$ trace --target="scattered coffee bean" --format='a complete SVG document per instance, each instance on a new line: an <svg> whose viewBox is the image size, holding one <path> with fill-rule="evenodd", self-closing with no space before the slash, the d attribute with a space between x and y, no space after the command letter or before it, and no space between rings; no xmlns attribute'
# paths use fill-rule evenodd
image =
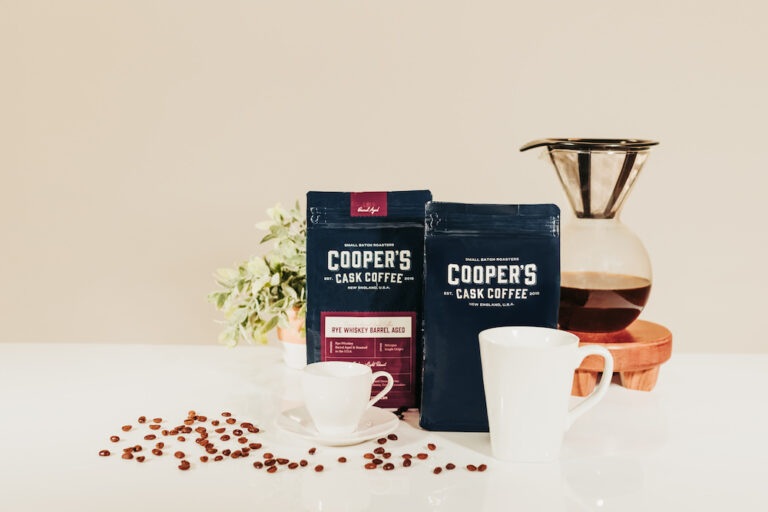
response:
<svg viewBox="0 0 768 512"><path fill-rule="evenodd" d="M249 427L247 430L251 433L259 433L260 431L260 429L256 427Z"/></svg>
<svg viewBox="0 0 768 512"><path fill-rule="evenodd" d="M314 468L315 471L318 472L322 472L324 469L323 465L316 465Z"/></svg>
<svg viewBox="0 0 768 512"><path fill-rule="evenodd" d="M393 433L387 436L388 439L393 441L398 440L398 436Z"/></svg>
<svg viewBox="0 0 768 512"><path fill-rule="evenodd" d="M222 454L225 456L230 456L232 450L226 449L222 451Z"/></svg>
<svg viewBox="0 0 768 512"><path fill-rule="evenodd" d="M417 458L423 460L428 458L428 455L425 453L419 453L415 456L417 456Z"/></svg>
<svg viewBox="0 0 768 512"><path fill-rule="evenodd" d="M432 451L434 451L436 449L436 445L432 443L429 443L427 446L428 449Z"/></svg>
<svg viewBox="0 0 768 512"><path fill-rule="evenodd" d="M114 442L118 442L120 440L119 436L111 436L110 439L110 441Z"/></svg>
<svg viewBox="0 0 768 512"><path fill-rule="evenodd" d="M466 467L466 469L472 472L476 471L477 469L477 467L471 464L468 464Z"/></svg>
<svg viewBox="0 0 768 512"><path fill-rule="evenodd" d="M149 435L145 435L144 438L146 440L152 440L156 439L156 435L152 434L147 434Z"/></svg>
<svg viewBox="0 0 768 512"><path fill-rule="evenodd" d="M412 458L412 455L407 453L406 453L401 456L405 459L409 459Z"/></svg>
<svg viewBox="0 0 768 512"><path fill-rule="evenodd" d="M135 447L131 446L129 447L123 448L123 452L133 452L134 448Z"/></svg>
<svg viewBox="0 0 768 512"><path fill-rule="evenodd" d="M455 469L456 466L452 463L447 463L445 467L447 470L451 470Z"/></svg>
<svg viewBox="0 0 768 512"><path fill-rule="evenodd" d="M196 416L196 411L192 410L191 410L189 411L188 412L188 417L191 417Z"/></svg>
<svg viewBox="0 0 768 512"><path fill-rule="evenodd" d="M243 444L244 444L248 441L247 438L243 437L239 437L241 438L238 438L238 443Z"/></svg>
<svg viewBox="0 0 768 512"><path fill-rule="evenodd" d="M155 423L160 423L162 422L162 418L154 418L152 421Z"/></svg>
<svg viewBox="0 0 768 512"><path fill-rule="evenodd" d="M403 466L406 467L411 466L412 463L410 458L405 458L403 462Z"/></svg>
<svg viewBox="0 0 768 512"><path fill-rule="evenodd" d="M206 462L208 461L208 457L206 456L200 456L200 461L205 463Z"/></svg>
<svg viewBox="0 0 768 512"><path fill-rule="evenodd" d="M231 413L227 412L223 412L222 411L221 416L228 417L232 416L231 415Z"/></svg>
<svg viewBox="0 0 768 512"><path fill-rule="evenodd" d="M276 459L269 459L264 462L265 467L266 466L272 466L276 464Z"/></svg>
<svg viewBox="0 0 768 512"><path fill-rule="evenodd" d="M133 457L132 453L130 452L124 452L122 456L123 459L132 459Z"/></svg>
<svg viewBox="0 0 768 512"><path fill-rule="evenodd" d="M184 458L185 455L184 452L178 451L174 453L174 455L175 457L180 459Z"/></svg>
<svg viewBox="0 0 768 512"><path fill-rule="evenodd" d="M240 457L241 456L241 452L239 451L235 451L231 453L231 458L236 459Z"/></svg>
<svg viewBox="0 0 768 512"><path fill-rule="evenodd" d="M142 447L139 445L135 445L133 448L133 452L138 452L142 451Z"/></svg>
<svg viewBox="0 0 768 512"><path fill-rule="evenodd" d="M185 442L186 440L187 439L183 436L179 436L178 435L177 440L181 442Z"/></svg>
<svg viewBox="0 0 768 512"><path fill-rule="evenodd" d="M344 457L339 457L338 460L338 462L342 463L346 463L347 461L348 460Z"/></svg>
<svg viewBox="0 0 768 512"><path fill-rule="evenodd" d="M161 426L157 424L153 424L149 425L149 427L151 430L157 430L161 428Z"/></svg>
<svg viewBox="0 0 768 512"><path fill-rule="evenodd" d="M304 467L308 465L308 461L303 459L299 461L300 466Z"/></svg>
<svg viewBox="0 0 768 512"><path fill-rule="evenodd" d="M385 444L387 441L387 439L385 438L379 438L377 441L378 444Z"/></svg>
<svg viewBox="0 0 768 512"><path fill-rule="evenodd" d="M136 457L137 462L141 463L142 462L146 459L145 458L144 456L140 456Z"/></svg>
<svg viewBox="0 0 768 512"><path fill-rule="evenodd" d="M278 466L270 466L267 470L267 472L272 473L276 472L278 468L276 467Z"/></svg>
<svg viewBox="0 0 768 512"><path fill-rule="evenodd" d="M197 421L201 422L205 422L207 421L207 417L205 416L197 416Z"/></svg>
<svg viewBox="0 0 768 512"><path fill-rule="evenodd" d="M374 454L381 454L385 453L385 449L383 447L379 447L374 450L373 451Z"/></svg>
<svg viewBox="0 0 768 512"><path fill-rule="evenodd" d="M253 467L257 469L261 469L263 467L263 463L259 461L257 461L253 463Z"/></svg>
<svg viewBox="0 0 768 512"><path fill-rule="evenodd" d="M211 447L207 447L206 450L207 453L212 455L218 452L218 449L213 448Z"/></svg>
<svg viewBox="0 0 768 512"><path fill-rule="evenodd" d="M487 465L485 464L480 464L477 468L478 471L482 472L486 470L487 469Z"/></svg>
<svg viewBox="0 0 768 512"><path fill-rule="evenodd" d="M159 442L155 444L156 448L160 449L164 448L164 444L163 442Z"/></svg>
<svg viewBox="0 0 768 512"><path fill-rule="evenodd" d="M434 474L438 474L442 472L442 468L438 466L439 467L435 467L433 471Z"/></svg>
<svg viewBox="0 0 768 512"><path fill-rule="evenodd" d="M162 456L163 454L163 453L160 449L156 448L152 450L152 453L157 456Z"/></svg>
<svg viewBox="0 0 768 512"><path fill-rule="evenodd" d="M226 421L227 424L232 424L236 423L236 419L234 418L228 418Z"/></svg>
<svg viewBox="0 0 768 512"><path fill-rule="evenodd" d="M371 461L371 462L377 465L383 464L383 461L380 459L376 458Z"/></svg>
<svg viewBox="0 0 768 512"><path fill-rule="evenodd" d="M230 436L226 434L225 434L220 437L220 439L223 441L228 441L230 438Z"/></svg>
<svg viewBox="0 0 768 512"><path fill-rule="evenodd" d="M233 435L236 436L242 436L243 432L242 430L238 429L234 429L232 432Z"/></svg>
<svg viewBox="0 0 768 512"><path fill-rule="evenodd" d="M169 435L169 431L167 430L162 430L161 434L164 436L168 436Z"/></svg>
<svg viewBox="0 0 768 512"><path fill-rule="evenodd" d="M270 459L274 458L274 455L272 453L268 452L267 452L263 454L263 458L266 459Z"/></svg>
<svg viewBox="0 0 768 512"><path fill-rule="evenodd" d="M297 468L298 467L299 467L298 463L294 462L291 462L288 466L288 468L292 470Z"/></svg>
<svg viewBox="0 0 768 512"><path fill-rule="evenodd" d="M310 455L314 455L316 453L316 449L317 448L313 447L309 449L308 452Z"/></svg>
<svg viewBox="0 0 768 512"><path fill-rule="evenodd" d="M186 425L192 425L194 422L194 420L192 419L187 419L182 422Z"/></svg>
<svg viewBox="0 0 768 512"><path fill-rule="evenodd" d="M146 422L146 417L144 416L140 416L137 421L142 424Z"/></svg>
<svg viewBox="0 0 768 512"><path fill-rule="evenodd" d="M372 463L367 463L364 465L365 469L376 469L377 467L377 465Z"/></svg>
<svg viewBox="0 0 768 512"><path fill-rule="evenodd" d="M261 448L263 444L259 443L250 443L249 446L251 449L256 450Z"/></svg>
<svg viewBox="0 0 768 512"><path fill-rule="evenodd" d="M387 471L392 470L395 468L394 464L390 463L387 463L382 466L382 469Z"/></svg>
<svg viewBox="0 0 768 512"><path fill-rule="evenodd" d="M219 461L223 460L224 457L221 455L217 455L216 457L215 455L214 461Z"/></svg>
<svg viewBox="0 0 768 512"><path fill-rule="evenodd" d="M382 454L382 457L386 459L390 458L392 454L390 452L386 452Z"/></svg>
<svg viewBox="0 0 768 512"><path fill-rule="evenodd" d="M366 453L362 456L366 459L374 459L375 457L376 456L372 453Z"/></svg>
<svg viewBox="0 0 768 512"><path fill-rule="evenodd" d="M111 454L109 450L100 450L99 453L99 455L103 457L108 456L112 455Z"/></svg>
<svg viewBox="0 0 768 512"><path fill-rule="evenodd" d="M278 464L283 465L288 463L289 461L288 459L280 458L279 458L275 460L277 460Z"/></svg>
<svg viewBox="0 0 768 512"><path fill-rule="evenodd" d="M218 426L220 424L219 420L212 420L211 423L214 426Z"/></svg>
<svg viewBox="0 0 768 512"><path fill-rule="evenodd" d="M192 432L192 431L191 427L183 427L185 428L181 429L181 432L188 434Z"/></svg>
<svg viewBox="0 0 768 512"><path fill-rule="evenodd" d="M190 468L190 464L188 461L184 460L183 460L178 467L180 470L185 471L189 469Z"/></svg>
<svg viewBox="0 0 768 512"><path fill-rule="evenodd" d="M122 425L122 430L126 432L131 430L132 426L130 425L124 425L123 427Z"/></svg>
<svg viewBox="0 0 768 512"><path fill-rule="evenodd" d="M224 427L215 429L215 432L220 434L225 432L226 430L226 428L222 428Z"/></svg>

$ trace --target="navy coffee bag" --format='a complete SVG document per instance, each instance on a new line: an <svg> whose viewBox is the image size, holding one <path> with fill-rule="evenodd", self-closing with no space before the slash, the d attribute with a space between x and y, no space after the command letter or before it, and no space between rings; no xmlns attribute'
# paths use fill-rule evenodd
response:
<svg viewBox="0 0 768 512"><path fill-rule="evenodd" d="M308 192L307 197L307 306L306 327L308 364L319 361L350 361L369 365L373 371L385 370L394 376L394 388L378 405L384 407L417 407L420 388L422 351L421 336L423 276L424 219L425 205L431 198L430 191L406 191L402 192ZM380 378L374 385L373 393L377 393L385 383Z"/></svg>
<svg viewBox="0 0 768 512"><path fill-rule="evenodd" d="M478 333L485 329L502 326L530 326L557 327L560 281L559 210L556 205L487 205L431 202L426 207L424 318L424 365L420 425L428 430L462 431L489 431L480 360Z"/></svg>

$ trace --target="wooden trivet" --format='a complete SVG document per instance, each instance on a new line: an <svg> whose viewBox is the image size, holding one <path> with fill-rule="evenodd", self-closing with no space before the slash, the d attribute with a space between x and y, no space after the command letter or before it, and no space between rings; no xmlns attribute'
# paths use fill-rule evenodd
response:
<svg viewBox="0 0 768 512"><path fill-rule="evenodd" d="M580 345L598 344L608 349L612 354L614 361L614 375L619 374L621 386L634 390L651 391L656 383L660 366L671 357L672 341L672 334L665 326L642 320L637 320L624 330L611 333L596 333L572 332L580 338ZM596 384L598 376L603 367L603 358L594 355L586 358L575 372L572 389L572 396L585 396L592 392Z"/></svg>

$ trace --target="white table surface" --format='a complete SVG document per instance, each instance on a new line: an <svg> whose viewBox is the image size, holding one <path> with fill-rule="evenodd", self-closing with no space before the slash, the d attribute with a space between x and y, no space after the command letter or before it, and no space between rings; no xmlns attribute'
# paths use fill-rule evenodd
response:
<svg viewBox="0 0 768 512"><path fill-rule="evenodd" d="M298 404L297 372L281 365L279 350L269 347L240 347L231 351L222 347L177 346L43 344L0 344L0 511L51 510L196 510L419 511L431 510L484 511L509 510L768 510L768 355L675 355L662 369L658 385L652 393L634 392L613 385L604 401L578 421L566 435L561 461L553 464L504 464L491 459L487 434L426 432L418 429L416 413L409 415L396 432L401 440L387 445L397 463L402 452L421 452L429 441L439 446L426 462L388 472L363 470L361 454L376 446L371 443L347 448L319 448L315 456L306 455L309 445L277 432L272 423L278 411ZM167 441L163 458L151 457L142 464L118 456L128 442L110 443L110 434L148 446L146 424L138 431L137 416L164 417L164 425L178 425L190 408L213 419L226 410L263 428L263 433L251 436L275 455L325 464L325 471L317 474L308 467L268 474L251 466L258 456L204 464L197 461L203 450L194 442ZM171 454L179 448L194 455L190 471L181 472ZM433 475L433 466L451 461L459 466L456 470ZM489 465L486 473L470 473L462 468L468 463ZM124 424L134 424L134 431L126 434L119 429ZM100 449L111 449L112 457L98 457ZM335 461L342 454L350 460L345 466Z"/></svg>

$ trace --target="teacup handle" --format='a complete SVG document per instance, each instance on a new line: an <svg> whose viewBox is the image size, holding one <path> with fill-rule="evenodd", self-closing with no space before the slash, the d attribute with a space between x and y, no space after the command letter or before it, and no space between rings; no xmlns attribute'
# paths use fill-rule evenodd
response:
<svg viewBox="0 0 768 512"><path fill-rule="evenodd" d="M567 417L566 430L571 427L575 420L597 404L606 394L612 379L614 362L611 353L603 347L598 345L586 345L578 347L578 354L579 356L577 366L589 355L598 355L604 357L604 366L601 379L596 389L583 400L569 411Z"/></svg>
<svg viewBox="0 0 768 512"><path fill-rule="evenodd" d="M381 377L385 377L388 381L383 390L382 390L369 401L366 408L369 408L384 397L392 388L394 384L393 378L391 374L385 371L379 371L372 374L372 379L371 383L373 384L377 378Z"/></svg>

